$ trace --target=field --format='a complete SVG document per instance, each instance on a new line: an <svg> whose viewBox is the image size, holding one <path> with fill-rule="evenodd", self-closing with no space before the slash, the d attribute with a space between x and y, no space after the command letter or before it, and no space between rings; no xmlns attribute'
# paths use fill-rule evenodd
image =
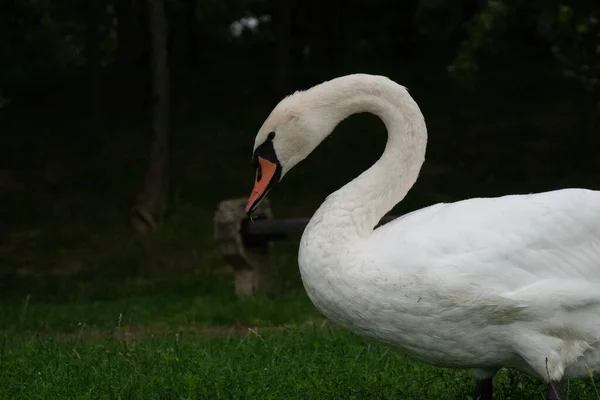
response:
<svg viewBox="0 0 600 400"><path fill-rule="evenodd" d="M0 151L0 235L0 399L403 399L469 399L473 382L470 372L439 369L416 362L391 349L364 340L325 322L305 296L296 266L297 238L275 243L268 268L273 283L267 292L245 300L234 297L230 272L224 266L212 238L212 215L219 200L248 195L254 177L249 165L253 136L274 103L270 100L250 101L241 94L226 104L218 97L198 108L189 100L174 108L170 208L156 233L136 236L128 226L128 212L145 170L149 145L147 115L94 124L63 110L37 110L33 119L27 109L5 108L0 115L2 131L11 133ZM479 90L460 89L427 67L411 66L388 74L409 87L427 117L430 140L427 160L418 184L394 213L399 214L433 203L470 197L529 192L571 186L598 188L597 140L590 117L593 105L572 86L539 66L519 67L519 76L489 74ZM309 216L326 196L364 169L379 156L386 136L381 123L371 116L360 115L343 122L332 138L327 140L270 195L276 217ZM495 380L496 399L543 399L545 386L518 373L503 371ZM600 400L598 378L568 383L569 400ZM189 91L200 87L206 99L218 90L192 80ZM368 71L388 73L375 68Z"/></svg>
<svg viewBox="0 0 600 400"><path fill-rule="evenodd" d="M271 299L263 297L241 300L170 293L160 296L139 296L128 300L64 303L39 302L26 297L21 303L3 304L1 309L0 354L0 399L250 399L469 399L473 382L470 372L436 368L414 361L391 349L362 339L324 322L305 299ZM495 380L496 398L516 400L543 399L544 385L518 373L502 371ZM569 399L598 399L598 379L568 382Z"/></svg>

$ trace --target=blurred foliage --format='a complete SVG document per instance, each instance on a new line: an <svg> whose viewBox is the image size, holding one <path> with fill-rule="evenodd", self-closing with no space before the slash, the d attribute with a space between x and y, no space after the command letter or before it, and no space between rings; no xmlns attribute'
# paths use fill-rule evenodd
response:
<svg viewBox="0 0 600 400"><path fill-rule="evenodd" d="M449 69L450 73L456 77L464 79L471 77L473 73L477 72L479 68L478 59L482 55L493 54L497 54L500 48L497 42L500 36L504 34L507 28L506 24L508 11L504 3L497 1L489 1L481 11L475 14L473 18L467 22L465 27L467 34L467 39L462 42L459 48L455 59Z"/></svg>
<svg viewBox="0 0 600 400"><path fill-rule="evenodd" d="M0 2L0 123L8 141L0 157L0 190L4 195L1 234L7 233L0 250L0 292L14 286L11 282L23 279L28 290L38 285L65 290L64 274L81 274L106 294L114 277L169 276L180 266L203 277L221 261L213 247L211 215L218 200L238 195L247 182L247 139L280 94L275 89L282 39L289 45L290 88L302 88L337 75L358 71L385 74L409 85L423 109L436 139L428 149L427 176L397 210L398 215L438 201L451 201L466 197L596 184L596 141L580 133L589 108L575 93L568 81L557 79L558 66L594 93L598 93L598 6L593 1L573 3L553 1L411 0L402 3L388 0L165 0L169 30L169 57L173 96L172 206L161 233L143 243L133 239L123 220L147 162L149 108L149 39L144 0L91 0L85 1L7 0ZM333 142L325 142L297 176L296 184L276 192L277 215L304 216L313 211L324 197L374 161L381 151L376 137L365 146L363 131L374 131L371 120L354 119ZM492 71L486 77L481 74L477 91L462 91L442 72L452 59L452 75L472 79L478 70ZM107 111L117 101L138 106L134 111L124 106L119 119ZM289 24L279 23L280 4L288 1L292 17ZM85 108L101 103L98 123L91 123ZM520 162L506 162L520 151L528 155ZM38 271L57 271L53 283ZM280 265L294 264L296 249L281 254L295 254ZM355 160L351 166L339 162L339 156ZM313 180L327 169L327 179ZM101 101L94 102L94 83ZM281 281L300 282L297 276ZM379 124L380 141L385 133Z"/></svg>
<svg viewBox="0 0 600 400"><path fill-rule="evenodd" d="M415 20L419 33L434 41L446 41L453 36L461 29L463 23L465 10L463 2L459 1L435 0L419 0L415 15Z"/></svg>
<svg viewBox="0 0 600 400"><path fill-rule="evenodd" d="M461 44L454 60L449 69L454 76L460 78L469 78L478 70L481 60L490 55L499 56L507 43L514 43L516 34L526 33L538 39L543 47L548 49L562 67L565 77L576 80L586 90L598 96L600 77L600 2L594 1L562 0L539 0L535 1L521 0L487 0L480 9L466 24L467 37Z"/></svg>
<svg viewBox="0 0 600 400"><path fill-rule="evenodd" d="M290 50L293 67L299 70L305 65L328 67L339 61L362 59L378 62L384 59L394 63L406 63L418 56L454 58L448 70L455 77L468 81L487 62L510 59L515 50L554 58L563 69L566 77L576 80L588 91L598 93L600 66L600 2L592 0L413 0L405 2L356 0L352 1L288 0L292 11ZM88 62L100 62L102 74L106 76L118 74L119 15L115 0L96 0L92 2L36 0L6 0L0 6L0 84L5 98L11 98L23 88L87 78ZM166 0L169 23L169 53L174 69L196 70L208 64L242 61L246 66L254 63L267 71L277 69L277 41L286 36L277 22L279 2L271 0ZM147 29L144 15L144 1L123 0L134 9L133 21L120 21L136 30L137 56L135 70L147 69ZM254 25L243 24L252 20Z"/></svg>
<svg viewBox="0 0 600 400"><path fill-rule="evenodd" d="M556 18L554 34L552 38L552 52L564 67L564 72L566 77L577 80L587 91L598 93L600 85L600 4L596 2L592 9L591 4L578 6L561 4L556 12Z"/></svg>
<svg viewBox="0 0 600 400"><path fill-rule="evenodd" d="M0 87L5 87L10 84L21 83L34 80L41 84L46 80L54 80L57 76L66 77L79 73L86 62L86 38L90 27L87 20L88 10L85 3L70 0L59 2L48 0L8 0L0 6L0 23L2 35L0 42ZM103 2L99 17L101 42L100 47L102 53L100 59L104 67L108 66L112 59L116 46L115 24L113 6Z"/></svg>

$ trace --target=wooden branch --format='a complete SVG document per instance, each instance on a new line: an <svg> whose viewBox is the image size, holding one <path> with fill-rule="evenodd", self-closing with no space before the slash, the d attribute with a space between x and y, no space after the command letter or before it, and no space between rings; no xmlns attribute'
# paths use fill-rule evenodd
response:
<svg viewBox="0 0 600 400"><path fill-rule="evenodd" d="M250 242L257 241L256 237L260 237L264 240L273 240L285 238L290 235L303 233L304 230L310 219L308 218L292 218L290 219L285 219L263 220L259 219L252 221L246 219L242 225L242 235L245 241ZM389 215L383 217L378 227L399 217L397 216Z"/></svg>

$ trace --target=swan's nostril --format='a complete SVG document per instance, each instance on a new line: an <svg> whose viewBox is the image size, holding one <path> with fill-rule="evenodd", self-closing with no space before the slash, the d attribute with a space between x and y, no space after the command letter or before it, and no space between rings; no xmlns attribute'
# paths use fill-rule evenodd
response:
<svg viewBox="0 0 600 400"><path fill-rule="evenodd" d="M262 168L260 164L261 163L259 163L256 170L257 171L256 176L256 182L259 182L262 178Z"/></svg>

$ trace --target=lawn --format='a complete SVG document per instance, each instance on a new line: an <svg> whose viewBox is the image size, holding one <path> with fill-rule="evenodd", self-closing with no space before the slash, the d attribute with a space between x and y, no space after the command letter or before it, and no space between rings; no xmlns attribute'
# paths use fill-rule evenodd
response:
<svg viewBox="0 0 600 400"><path fill-rule="evenodd" d="M469 399L473 382L470 371L435 368L413 360L390 348L373 343L327 323L316 311L305 297L285 298L256 297L238 300L227 296L201 296L188 293L178 294L172 292L117 300L67 302L42 300L26 297L20 302L0 302L0 398L7 399L420 399ZM497 399L542 399L545 389L543 384L513 371L502 371L495 380ZM588 379L568 383L569 399L597 400L600 381Z"/></svg>

